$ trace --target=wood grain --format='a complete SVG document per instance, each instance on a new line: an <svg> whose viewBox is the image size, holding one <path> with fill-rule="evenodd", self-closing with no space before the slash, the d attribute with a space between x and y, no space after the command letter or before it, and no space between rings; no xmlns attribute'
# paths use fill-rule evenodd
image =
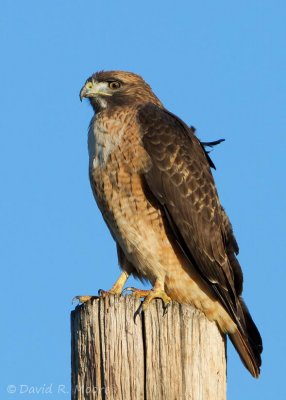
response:
<svg viewBox="0 0 286 400"><path fill-rule="evenodd" d="M76 308L71 315L72 363L72 400L215 400L226 400L226 369L225 338L218 329L215 323L208 321L202 313L191 306L186 306L173 302L164 316L161 300L157 300L152 303L146 312L138 316L134 323L134 315L141 302L132 296L110 296L90 301Z"/></svg>

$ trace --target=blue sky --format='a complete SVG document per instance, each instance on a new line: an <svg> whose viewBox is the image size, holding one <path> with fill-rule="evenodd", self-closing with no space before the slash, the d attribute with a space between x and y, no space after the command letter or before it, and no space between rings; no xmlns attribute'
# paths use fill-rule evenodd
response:
<svg viewBox="0 0 286 400"><path fill-rule="evenodd" d="M34 387L53 385L49 399L67 399L70 395L56 392L59 384L69 389L70 375L70 341L69 314L72 309L71 300L74 295L96 293L99 288L109 288L118 275L115 247L92 197L87 174L87 127L93 112L86 102L79 103L79 91L86 78L98 69L122 69L139 73L149 82L166 107L197 128L198 135L202 140L227 139L211 154L217 167L215 176L221 200L231 219L241 250L239 258L244 269L245 283L244 297L263 335L264 346L262 374L259 380L253 379L243 367L231 345L228 346L228 399L285 399L284 371L285 345L285 196L285 176L286 82L285 78L286 64L286 5L284 1L244 0L238 2L220 1L112 1L19 1L2 0L0 19L1 61L0 121L1 221L0 235L1 251L1 361L0 399L30 399L31 395L19 394L20 384ZM16 385L16 394L7 394L7 385ZM35 395L42 399L48 395Z"/></svg>

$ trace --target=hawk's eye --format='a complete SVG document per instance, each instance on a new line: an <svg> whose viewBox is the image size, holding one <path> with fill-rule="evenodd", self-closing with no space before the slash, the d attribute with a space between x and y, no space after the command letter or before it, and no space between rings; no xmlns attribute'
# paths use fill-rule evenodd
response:
<svg viewBox="0 0 286 400"><path fill-rule="evenodd" d="M109 82L109 88L113 89L117 89L120 88L121 85L120 82L116 81L111 81L113 82Z"/></svg>

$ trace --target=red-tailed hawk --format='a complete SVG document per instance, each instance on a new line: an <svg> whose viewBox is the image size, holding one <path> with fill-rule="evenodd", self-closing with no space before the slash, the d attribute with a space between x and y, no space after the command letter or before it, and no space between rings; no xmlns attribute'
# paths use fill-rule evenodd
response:
<svg viewBox="0 0 286 400"><path fill-rule="evenodd" d="M88 98L95 112L89 127L89 170L91 185L97 204L112 235L117 244L119 263L123 271L109 293L120 294L130 273L149 280L153 286L153 290L147 291L133 289L134 294L144 298L143 309L155 298L161 298L166 304L172 300L193 305L202 311L209 320L214 320L222 331L228 333L243 362L253 376L258 377L260 372L262 345L261 337L241 297L243 278L241 268L236 256L238 248L229 219L220 203L211 171L212 163L202 144L191 129L181 120L166 109L141 77L133 73L120 71L97 72L87 80L80 93L81 98ZM81 296L80 301L86 301L89 297Z"/></svg>

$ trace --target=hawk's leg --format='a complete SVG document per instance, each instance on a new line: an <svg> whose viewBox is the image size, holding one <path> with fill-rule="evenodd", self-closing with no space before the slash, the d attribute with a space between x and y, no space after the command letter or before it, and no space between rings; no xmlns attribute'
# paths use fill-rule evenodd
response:
<svg viewBox="0 0 286 400"><path fill-rule="evenodd" d="M125 271L123 271L110 290L107 291L99 290L99 296L103 297L103 298L110 294L111 295L119 295L122 293L123 287L127 280L130 274ZM89 295L85 296L77 296L73 299L78 299L80 303L84 303L93 298L95 298L98 296L94 296Z"/></svg>
<svg viewBox="0 0 286 400"><path fill-rule="evenodd" d="M122 293L123 289L124 286L130 274L128 272L124 271L123 271L110 290L106 291L102 290L99 290L99 295L104 298L107 295L111 294L112 295L119 295Z"/></svg>
<svg viewBox="0 0 286 400"><path fill-rule="evenodd" d="M142 290L131 287L125 289L131 291L134 296L138 298L144 298L144 300L141 307L141 311L145 311L148 307L152 300L156 299L158 298L162 300L164 304L164 306L165 310L171 301L171 298L168 296L164 290L164 284L158 280L156 280L154 287L150 290Z"/></svg>

